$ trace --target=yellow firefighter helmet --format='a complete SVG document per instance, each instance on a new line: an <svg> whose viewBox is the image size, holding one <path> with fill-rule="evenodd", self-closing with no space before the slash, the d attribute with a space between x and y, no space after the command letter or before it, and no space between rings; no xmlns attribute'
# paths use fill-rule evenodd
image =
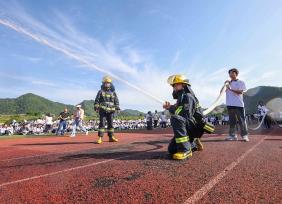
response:
<svg viewBox="0 0 282 204"><path fill-rule="evenodd" d="M176 84L180 83L190 85L189 80L183 75L178 74L170 76L167 80L168 84L170 84L172 87L175 83Z"/></svg>
<svg viewBox="0 0 282 204"><path fill-rule="evenodd" d="M112 80L109 76L105 76L105 78L104 76L102 82L105 83L111 83L112 81Z"/></svg>

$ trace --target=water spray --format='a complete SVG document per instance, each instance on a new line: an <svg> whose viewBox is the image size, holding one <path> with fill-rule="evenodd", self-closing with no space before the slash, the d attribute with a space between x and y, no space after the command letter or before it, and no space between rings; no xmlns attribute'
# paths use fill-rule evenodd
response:
<svg viewBox="0 0 282 204"><path fill-rule="evenodd" d="M1 19L0 20L0 24L1 24L19 33L23 34L40 43L53 49L62 53L68 57L77 61L102 73L108 75L117 80L136 90L146 96L152 99L156 102L164 105L164 101L157 97L151 94L139 87L127 81L112 73L108 71L103 69L95 64L90 62L81 56L78 55L74 53L69 49L67 48L63 48L48 40L31 32L24 28L14 23L7 20ZM220 94L219 95L211 106L202 113L206 115L210 113L216 106L218 106L221 99L223 95L226 90L227 83L225 83L221 90Z"/></svg>
<svg viewBox="0 0 282 204"><path fill-rule="evenodd" d="M98 71L104 74L108 75L134 89L148 97L161 104L164 104L164 101L159 99L159 98L151 94L139 87L127 81L112 73L108 71L103 69L95 64L92 63L88 61L82 57L74 53L68 49L67 48L63 48L57 45L56 45L48 40L33 33L22 27L11 22L6 20L0 19L0 24L1 24L9 28L27 36L36 41L53 49L62 53L70 58L71 58L89 67L93 68Z"/></svg>

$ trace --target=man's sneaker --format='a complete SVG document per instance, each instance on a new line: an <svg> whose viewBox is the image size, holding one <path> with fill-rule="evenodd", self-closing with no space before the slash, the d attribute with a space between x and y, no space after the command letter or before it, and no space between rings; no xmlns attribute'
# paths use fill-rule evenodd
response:
<svg viewBox="0 0 282 204"><path fill-rule="evenodd" d="M225 138L225 140L230 141L237 141L238 140L237 136L235 136L229 135L229 136Z"/></svg>
<svg viewBox="0 0 282 204"><path fill-rule="evenodd" d="M249 140L248 135L246 135L242 136L242 137L245 142L249 142Z"/></svg>
<svg viewBox="0 0 282 204"><path fill-rule="evenodd" d="M118 142L118 139L113 136L114 137L110 137L109 139L109 142Z"/></svg>
<svg viewBox="0 0 282 204"><path fill-rule="evenodd" d="M86 131L85 135L88 135L88 131Z"/></svg>
<svg viewBox="0 0 282 204"><path fill-rule="evenodd" d="M75 137L75 134L71 134L70 137Z"/></svg>
<svg viewBox="0 0 282 204"><path fill-rule="evenodd" d="M97 140L97 144L101 144L103 141L102 142L102 137L98 137L100 138Z"/></svg>
<svg viewBox="0 0 282 204"><path fill-rule="evenodd" d="M192 151L188 151L186 152L178 152L174 154L173 155L173 159L176 160L183 160L192 156Z"/></svg>
<svg viewBox="0 0 282 204"><path fill-rule="evenodd" d="M203 151L204 147L203 149L203 144L201 143L200 138L196 138L194 141L197 147L197 151Z"/></svg>

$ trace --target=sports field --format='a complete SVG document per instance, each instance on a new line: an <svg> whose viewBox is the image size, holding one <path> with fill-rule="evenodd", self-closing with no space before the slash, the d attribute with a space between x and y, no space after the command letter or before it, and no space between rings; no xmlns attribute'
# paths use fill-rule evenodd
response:
<svg viewBox="0 0 282 204"><path fill-rule="evenodd" d="M184 161L172 161L167 154L167 145L172 136L171 130L138 131L122 133L117 133L119 143L108 143L106 137L104 143L100 145L93 143L97 138L97 133L93 133L87 136L81 135L74 138L64 137L55 137L4 139L0 140L0 203L140 203L282 203L282 128L277 127L267 131L251 132L250 142L234 141L230 142L224 141L225 135L225 129L217 129L216 134L203 136L204 152L194 152L192 158Z"/></svg>

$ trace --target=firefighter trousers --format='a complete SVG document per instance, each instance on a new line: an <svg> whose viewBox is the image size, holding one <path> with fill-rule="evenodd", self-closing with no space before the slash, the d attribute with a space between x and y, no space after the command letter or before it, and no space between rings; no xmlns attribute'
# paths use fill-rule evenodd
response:
<svg viewBox="0 0 282 204"><path fill-rule="evenodd" d="M168 151L170 154L174 154L178 152L187 152L191 151L191 145L189 140L189 136L187 130L188 128L189 130L189 122L183 117L179 115L173 115L171 118L171 124L173 129L174 135L168 147Z"/></svg>
<svg viewBox="0 0 282 204"><path fill-rule="evenodd" d="M107 121L107 129L108 135L110 138L113 137L114 133L113 120L114 116L114 112L106 112L102 110L99 113L99 118L100 120L98 134L99 137L103 137L106 130L105 127Z"/></svg>

